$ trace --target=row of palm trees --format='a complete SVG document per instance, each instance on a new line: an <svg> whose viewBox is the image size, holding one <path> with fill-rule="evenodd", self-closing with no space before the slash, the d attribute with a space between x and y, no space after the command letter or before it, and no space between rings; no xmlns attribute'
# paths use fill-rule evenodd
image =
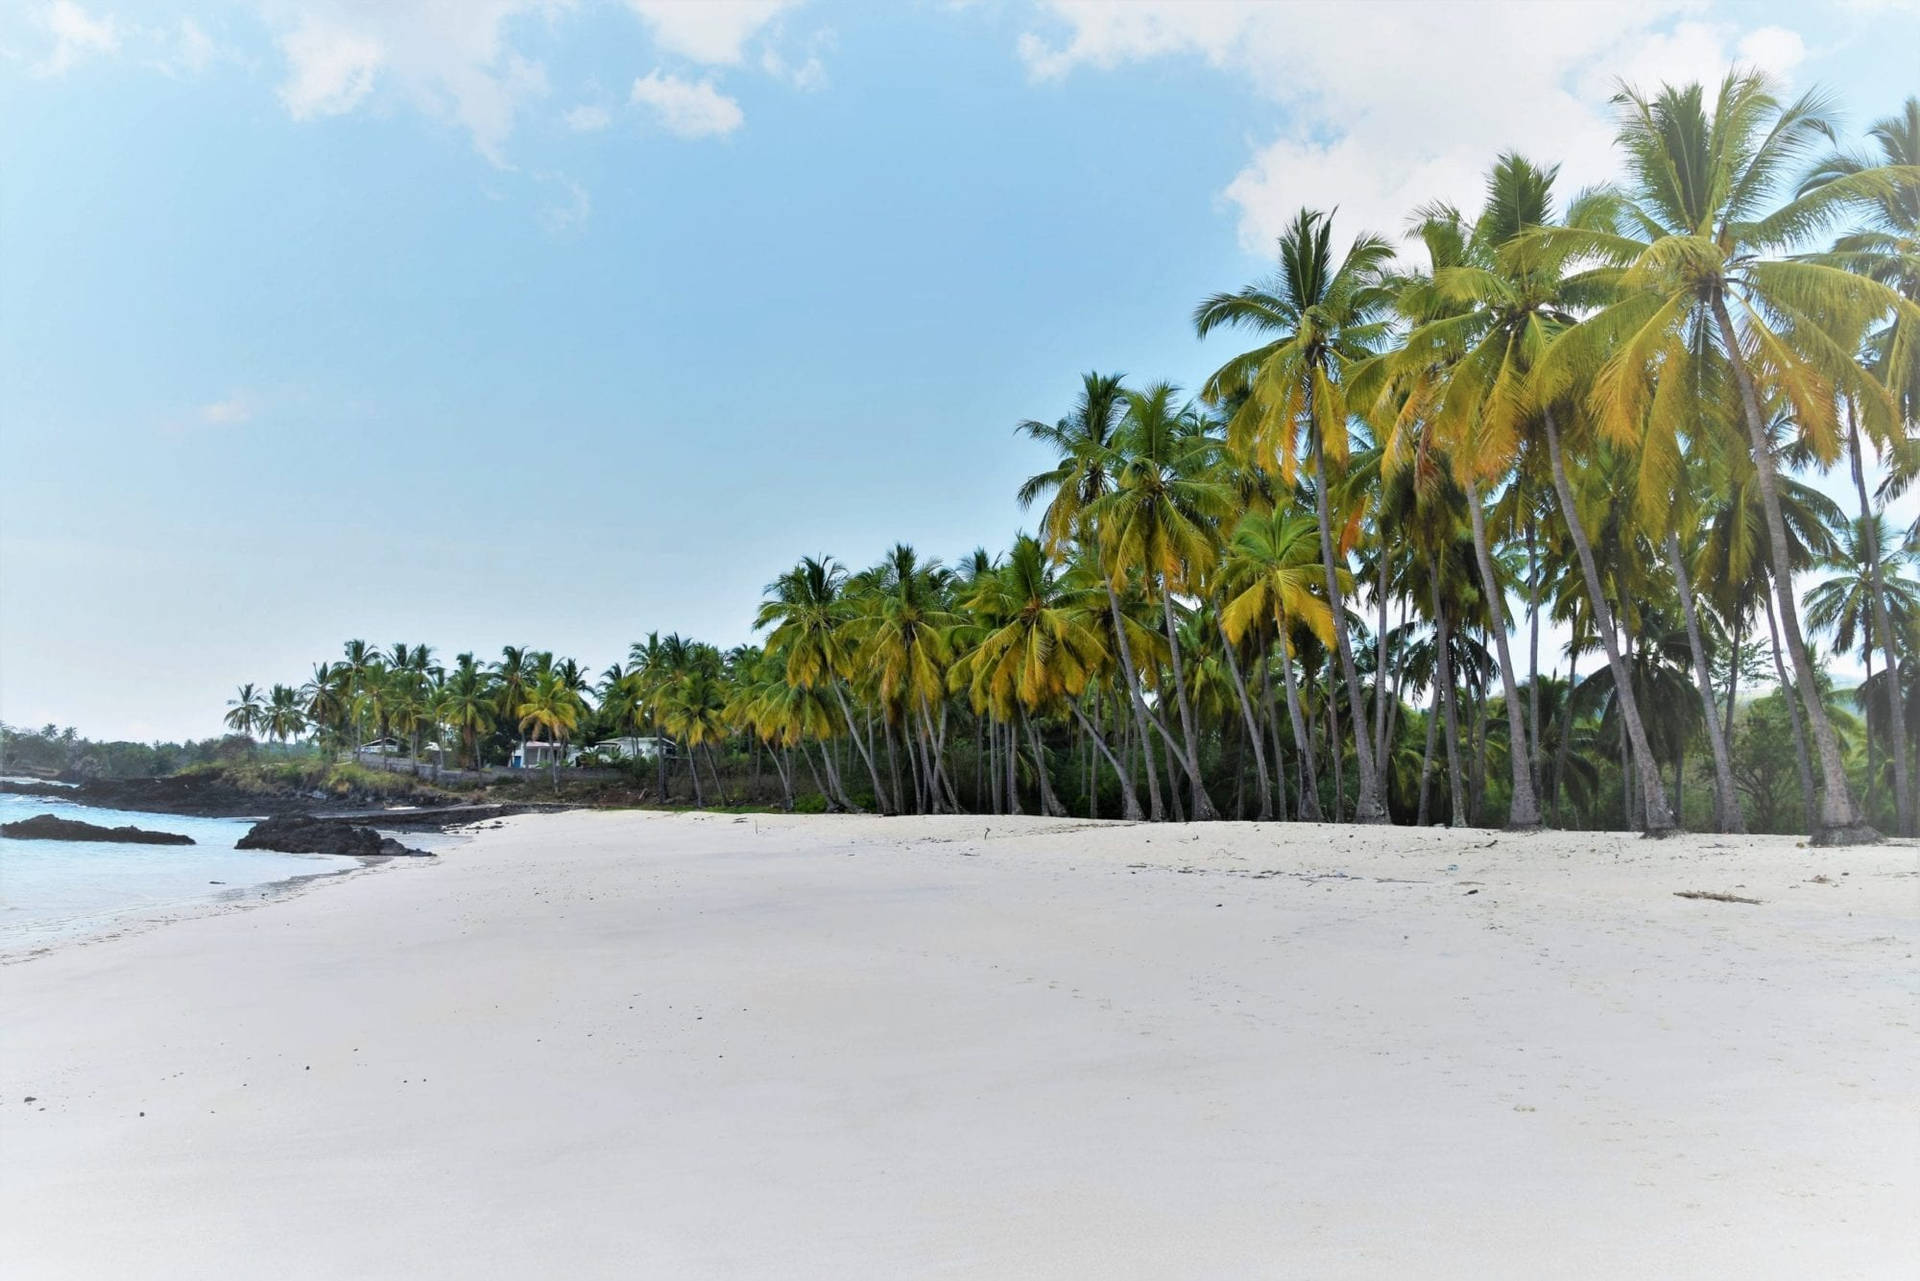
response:
<svg viewBox="0 0 1920 1281"><path fill-rule="evenodd" d="M578 664L520 651L439 671L421 646L378 655L357 641L303 689L242 690L229 724L282 737L299 717L349 741L368 729L459 737L470 760L502 730L564 743L586 728L648 730L677 742L697 801L727 796L721 758L771 761L787 804L807 787L836 809L1106 812L1153 820L1237 815L1358 821L1609 822L1658 834L1673 830L1690 750L1710 790L1712 827L1743 831L1740 693L1777 683L1793 737L1805 828L1822 842L1872 839L1861 798L1901 832L1915 831L1920 594L1911 577L1920 531L1889 529L1883 507L1920 473L1920 100L1869 131L1873 155L1836 152L1829 104L1816 92L1785 103L1762 76L1736 71L1711 95L1699 85L1619 94L1622 181L1561 199L1554 169L1508 154L1491 167L1480 211L1425 205L1409 219L1415 267L1378 235L1338 240L1331 215L1302 209L1282 236L1272 277L1204 300L1193 314L1199 336L1237 330L1254 338L1186 399L1174 386L1090 373L1068 415L1018 427L1057 458L1019 491L1039 512L1037 534L947 568L902 546L861 572L808 557L770 585L756 622L766 643L731 651L654 635L590 686ZM1832 696L1808 630L1864 660L1855 718ZM1806 479L1846 461L1859 509L1850 517ZM1572 637L1541 671L1542 628ZM1795 578L1823 575L1803 601Z"/></svg>

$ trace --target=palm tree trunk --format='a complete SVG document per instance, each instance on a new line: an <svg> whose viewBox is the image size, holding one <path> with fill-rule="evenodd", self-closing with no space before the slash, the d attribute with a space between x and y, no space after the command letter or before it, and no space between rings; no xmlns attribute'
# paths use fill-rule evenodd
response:
<svg viewBox="0 0 1920 1281"><path fill-rule="evenodd" d="M812 756L806 751L806 740L802 739L799 743L800 754L808 769L818 791L829 812L838 808L838 803L833 793L822 780L820 771L816 766ZM825 750L823 745L821 751L824 759Z"/></svg>
<svg viewBox="0 0 1920 1281"><path fill-rule="evenodd" d="M1533 510L1529 503L1525 532L1528 556L1528 607L1530 638L1529 645L1529 727L1530 767L1537 800L1542 781L1544 765L1540 734L1540 717L1541 711L1539 665L1540 631L1540 589L1536 523Z"/></svg>
<svg viewBox="0 0 1920 1281"><path fill-rule="evenodd" d="M1048 817L1066 817L1066 812L1053 791L1043 745L1029 715L1017 710L1016 715L1024 728L1034 765L1041 805L1042 814Z"/></svg>
<svg viewBox="0 0 1920 1281"><path fill-rule="evenodd" d="M1891 695L1889 699L1889 719L1892 738L1897 832L1904 837L1920 836L1920 800L1915 791L1916 782L1909 770L1906 718L1900 678L1901 662L1895 643L1878 540L1878 521L1865 485L1863 453L1852 398L1847 401L1851 456L1851 470L1861 507L1875 637L1883 653Z"/></svg>
<svg viewBox="0 0 1920 1281"><path fill-rule="evenodd" d="M1778 589L1779 629L1784 637L1820 764L1822 784L1820 818L1809 835L1815 845L1865 843L1879 840L1879 834L1864 822L1849 790L1838 738L1822 704L1814 670L1801 631L1793 590L1790 545L1779 499L1772 450L1766 434L1760 402L1723 294L1713 297L1714 315L1727 351L1746 420L1752 457L1768 528L1771 557Z"/></svg>
<svg viewBox="0 0 1920 1281"><path fill-rule="evenodd" d="M1416 825L1423 828L1429 824L1430 777L1440 715L1441 688L1437 677L1432 684L1419 783Z"/></svg>
<svg viewBox="0 0 1920 1281"><path fill-rule="evenodd" d="M1726 742L1732 744L1734 736L1734 721L1741 666L1744 631L1744 611L1736 608L1733 619L1732 648L1730 656L1730 671L1729 686L1723 722L1723 731Z"/></svg>
<svg viewBox="0 0 1920 1281"><path fill-rule="evenodd" d="M1509 829L1530 830L1540 827L1540 812L1533 784L1532 757L1508 642L1504 595L1494 569L1477 481L1467 480L1466 491L1475 552L1502 679L1510 741L1510 770L1513 792L1508 823Z"/></svg>
<svg viewBox="0 0 1920 1281"><path fill-rule="evenodd" d="M1181 795L1180 781L1184 771L1176 769L1177 759L1177 750L1170 735L1163 731L1160 743L1169 782L1168 796L1171 815L1174 822L1183 824L1188 821Z"/></svg>
<svg viewBox="0 0 1920 1281"><path fill-rule="evenodd" d="M1087 717L1077 703L1069 701L1068 705L1073 714L1086 731L1091 743L1108 762L1115 772L1121 790L1123 805L1123 818L1129 821L1140 821L1141 811L1138 797L1131 780L1096 725Z"/></svg>
<svg viewBox="0 0 1920 1281"><path fill-rule="evenodd" d="M1116 641L1130 702L1136 721L1136 729L1142 744L1148 793L1150 821L1159 822L1163 818L1161 794L1152 754L1151 736L1148 730L1148 714L1126 632L1124 619L1115 587L1109 578L1105 584Z"/></svg>
<svg viewBox="0 0 1920 1281"><path fill-rule="evenodd" d="M1376 620L1373 730L1375 759L1383 776L1382 788L1384 799L1387 752L1387 703L1386 696L1387 646L1389 546L1383 541L1378 553L1375 588Z"/></svg>
<svg viewBox="0 0 1920 1281"><path fill-rule="evenodd" d="M1296 753L1303 772L1301 784L1301 801L1298 811L1303 822L1322 822L1323 816L1318 794L1318 783L1312 734L1303 716L1292 659L1286 641L1287 629L1285 619L1276 614L1276 624L1279 629L1284 693L1294 737Z"/></svg>
<svg viewBox="0 0 1920 1281"><path fill-rule="evenodd" d="M1257 774L1258 821L1269 821L1272 817L1272 800L1268 781L1265 754L1260 732L1239 666L1233 643L1226 636L1223 623L1219 623L1220 611L1216 600L1213 613L1220 629L1225 659L1248 732L1254 755Z"/></svg>
<svg viewBox="0 0 1920 1281"><path fill-rule="evenodd" d="M1216 821L1220 816L1206 790L1199 768L1198 739L1191 703L1187 691L1171 600L1171 586L1163 580L1161 585L1164 622L1170 648L1171 664L1184 741L1182 763L1189 778L1194 821Z"/></svg>
<svg viewBox="0 0 1920 1281"><path fill-rule="evenodd" d="M828 683L832 688L843 717L847 722L849 733L861 758L867 769L874 791L876 804L883 814L893 812L894 808L884 787L869 744L863 741L843 689L839 680L829 676Z"/></svg>
<svg viewBox="0 0 1920 1281"><path fill-rule="evenodd" d="M1347 685L1359 773L1359 792L1355 818L1360 823L1383 823L1389 821L1371 748L1361 727L1366 724L1364 704L1346 622L1344 600L1340 588L1332 534L1329 492L1323 445L1317 431L1313 431L1312 450L1316 478L1315 499L1324 573L1340 665ZM1336 746L1335 761L1337 776L1340 756Z"/></svg>
<svg viewBox="0 0 1920 1281"><path fill-rule="evenodd" d="M1699 624L1697 604L1692 593L1682 548L1677 533L1669 531L1666 542L1667 554L1673 565L1676 584L1681 600L1697 686L1702 699L1703 717L1708 735L1714 768L1716 828L1721 833L1744 833L1745 825L1733 782L1728 747L1720 728Z"/></svg>
<svg viewBox="0 0 1920 1281"><path fill-rule="evenodd" d="M1327 689L1327 738L1330 756L1330 770L1333 778L1332 817L1336 823L1344 821L1345 810L1344 781L1344 755L1341 744L1338 678L1337 670L1329 655ZM1356 728L1356 738L1360 734Z"/></svg>
<svg viewBox="0 0 1920 1281"><path fill-rule="evenodd" d="M1795 698L1782 657L1779 629L1774 612L1772 589L1764 600L1777 679L1792 727L1796 752L1796 762L1803 800L1803 823L1811 831L1816 826L1818 814L1814 778L1807 738L1799 703Z"/></svg>
<svg viewBox="0 0 1920 1281"><path fill-rule="evenodd" d="M1276 801L1276 818L1280 821L1287 821L1289 817L1287 798L1285 755L1281 740L1279 719L1276 713L1271 677L1272 656L1269 652L1262 660L1260 670L1262 700L1273 759L1274 784Z"/></svg>
<svg viewBox="0 0 1920 1281"><path fill-rule="evenodd" d="M1451 659L1451 634L1450 623L1445 613L1440 611L1439 617L1438 680L1442 689L1449 782L1450 827L1465 827L1468 815L1465 787L1465 776L1462 768L1457 699ZM1436 607L1439 602L1439 577L1435 576Z"/></svg>
<svg viewBox="0 0 1920 1281"><path fill-rule="evenodd" d="M1598 633L1604 645L1615 686L1615 697L1623 717L1645 797L1645 833L1656 838L1673 832L1674 822L1631 688L1631 677L1615 636L1613 614L1608 607L1588 536L1580 518L1566 471L1557 425L1551 410L1543 416L1555 489L1565 523L1576 549Z"/></svg>

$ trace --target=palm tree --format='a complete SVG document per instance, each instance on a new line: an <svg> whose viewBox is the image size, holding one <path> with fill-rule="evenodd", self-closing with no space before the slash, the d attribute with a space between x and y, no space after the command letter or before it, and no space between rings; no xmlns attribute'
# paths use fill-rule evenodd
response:
<svg viewBox="0 0 1920 1281"><path fill-rule="evenodd" d="M1867 157L1836 152L1816 165L1801 185L1802 193L1882 167L1898 167L1903 175L1889 187L1852 202L1852 210L1863 218L1855 229L1837 239L1828 253L1807 256L1810 260L1858 272L1893 288L1908 302L1920 302L1920 176L1920 109L1920 97L1908 97L1900 114L1877 121L1867 132L1879 154ZM1904 423L1920 422L1920 342L1891 324L1869 338L1869 367L1896 393ZM1897 829L1903 837L1920 834L1920 779L1909 769L1905 701L1896 697L1885 700L1892 736ZM1869 585L1873 596L1872 625L1889 671L1896 673L1902 665L1895 649L1895 631L1886 601L1887 586L1876 579ZM1865 451L1854 406L1848 405L1848 440L1851 468L1863 522L1874 515L1865 480ZM1898 464L1889 476L1889 489L1910 481L1913 461L1919 458L1911 431L1905 441L1878 441ZM1880 562L1881 551L1877 541L1860 548L1870 574Z"/></svg>
<svg viewBox="0 0 1920 1281"><path fill-rule="evenodd" d="M1518 467L1523 445L1539 416L1525 394L1532 366L1552 335L1572 323L1571 307L1576 303L1557 262L1537 255L1525 260L1501 252L1520 235L1553 220L1552 189L1558 166L1539 167L1509 152L1488 172L1486 206L1469 232L1452 209L1429 208L1417 229L1434 258L1432 277L1403 286L1398 304L1417 324L1399 351L1378 363L1404 380L1432 378L1412 396L1432 423L1435 445L1446 450L1465 492L1480 580L1504 688L1513 794L1508 826L1527 830L1541 823L1524 716L1508 640L1504 585L1496 574L1480 487L1498 484ZM1625 711L1638 719L1630 702Z"/></svg>
<svg viewBox="0 0 1920 1281"><path fill-rule="evenodd" d="M1197 413L1175 402L1176 388L1162 382L1144 390L1125 392L1125 414L1115 450L1119 468L1112 490L1085 510L1098 536L1102 563L1110 584L1137 572L1161 606L1183 742L1177 744L1157 719L1150 720L1180 755L1193 800L1193 816L1204 821L1219 817L1201 776L1197 727L1186 685L1176 627L1174 595L1198 584L1215 558L1216 522L1229 509L1230 493L1212 474L1221 446Z"/></svg>
<svg viewBox="0 0 1920 1281"><path fill-rule="evenodd" d="M1899 413L1887 389L1866 376L1853 361L1870 325L1890 313L1916 310L1887 285L1832 265L1778 256L1843 213L1849 202L1893 186L1885 170L1868 170L1831 181L1783 203L1776 197L1780 181L1832 129L1826 99L1814 92L1783 106L1763 74L1735 71L1724 80L1710 112L1701 86L1667 87L1651 99L1626 86L1615 99L1623 111L1618 140L1626 154L1630 188L1619 196L1612 229L1553 229L1539 234L1600 264L1593 277L1613 287L1617 297L1557 342L1549 388L1563 391L1590 375L1595 427L1609 439L1647 450L1646 429L1672 433L1710 416L1696 404L1689 416L1678 402L1689 386L1715 381L1701 366L1725 368L1753 460L1779 592L1779 623L1819 759L1822 794L1813 840L1825 844L1874 840L1849 791L1838 737L1818 701L1815 675L1791 588L1788 535L1780 508L1777 463L1767 433L1766 399L1773 394L1790 404L1799 441L1823 465L1837 458L1841 435L1836 401L1843 396L1857 404L1867 430L1889 435Z"/></svg>
<svg viewBox="0 0 1920 1281"><path fill-rule="evenodd" d="M851 587L858 611L849 626L849 637L856 642L856 663L870 674L879 704L891 722L905 725L910 753L918 743L915 776L924 810L939 812L942 791L952 792L940 769L944 735L946 669L953 656L948 631L962 620L949 608L946 596L951 574L936 560L921 561L910 545L898 544L880 564L855 577ZM942 708L941 724L935 724L932 709L937 702Z"/></svg>
<svg viewBox="0 0 1920 1281"><path fill-rule="evenodd" d="M300 734L306 727L307 721L301 707L299 690L283 684L274 684L258 723L270 736L283 745Z"/></svg>
<svg viewBox="0 0 1920 1281"><path fill-rule="evenodd" d="M1088 512L1111 491L1122 461L1117 450L1118 425L1126 404L1122 375L1084 374L1081 395L1070 416L1051 426L1034 420L1025 420L1015 429L1054 448L1058 457L1057 465L1026 480L1017 493L1024 508L1044 496L1049 499L1041 520L1043 544L1055 560L1065 559L1070 545L1093 546L1099 534ZM1152 723L1120 598L1120 584L1103 572L1113 641L1137 734L1144 745L1150 742ZM1160 786L1151 750L1143 752L1150 821L1163 819Z"/></svg>
<svg viewBox="0 0 1920 1281"><path fill-rule="evenodd" d="M473 653L467 652L458 655L444 685L441 712L444 722L461 735L471 767L477 771L482 768L479 744L480 736L490 733L495 723L499 699L485 670L476 662Z"/></svg>
<svg viewBox="0 0 1920 1281"><path fill-rule="evenodd" d="M578 726L584 709L581 699L557 674L549 671L528 687L516 711L520 729L538 739L542 736L554 748L550 754L550 777L554 792L558 793L557 768L566 740Z"/></svg>
<svg viewBox="0 0 1920 1281"><path fill-rule="evenodd" d="M1315 520L1304 513L1277 508L1265 515L1249 514L1241 518L1226 546L1221 570L1225 599L1220 621L1230 643L1238 643L1249 632L1271 622L1281 662L1286 704L1297 757L1306 773L1301 790L1301 817L1309 821L1320 821L1313 751L1301 709L1294 668L1292 638L1295 627L1304 627L1329 648L1333 642L1333 619L1326 601L1317 594L1321 573Z"/></svg>
<svg viewBox="0 0 1920 1281"><path fill-rule="evenodd" d="M844 595L848 577L846 570L830 557L803 557L799 564L769 585L755 620L755 629L772 628L766 646L786 654L786 682L803 690L820 686L830 689L872 783L876 802L884 813L896 811L884 786L869 742L858 731L847 698L844 681L852 665L853 645L846 630L849 614Z"/></svg>
<svg viewBox="0 0 1920 1281"><path fill-rule="evenodd" d="M1369 233L1358 236L1336 266L1331 249L1331 217L1303 208L1279 239L1279 271L1273 279L1203 300L1193 315L1197 333L1203 338L1220 327L1243 327L1271 338L1221 367L1207 382L1202 393L1213 404L1245 396L1229 427L1236 446L1251 445L1290 482L1297 464L1302 428L1312 467L1323 571L1338 656L1347 689L1360 781L1356 818L1365 824L1388 820L1378 769L1364 732L1365 706L1347 628L1331 508L1329 464L1343 465L1348 451L1348 413L1343 383L1349 367L1372 356L1386 333L1391 297L1381 277L1394 252L1386 241Z"/></svg>
<svg viewBox="0 0 1920 1281"><path fill-rule="evenodd" d="M330 731L336 736L335 743L346 737L346 725L350 707L350 674L346 664L322 663L314 664L312 676L299 690L303 712L309 724L316 728Z"/></svg>
<svg viewBox="0 0 1920 1281"><path fill-rule="evenodd" d="M264 724L265 705L261 694L251 682L239 686L235 698L228 700L229 711L225 714L224 721L228 728L245 737L251 750L253 733Z"/></svg>
<svg viewBox="0 0 1920 1281"><path fill-rule="evenodd" d="M949 686L969 691L975 708L990 710L1000 721L1024 721L1044 807L1049 814L1063 814L1049 782L1044 752L1032 719L1063 705L1071 709L1116 772L1122 792L1125 818L1138 820L1142 811L1129 777L1097 729L1073 702L1097 675L1107 655L1099 629L1089 621L1104 608L1055 573L1040 542L1024 534L1017 537L1004 565L976 576L965 609L994 622L951 670Z"/></svg>

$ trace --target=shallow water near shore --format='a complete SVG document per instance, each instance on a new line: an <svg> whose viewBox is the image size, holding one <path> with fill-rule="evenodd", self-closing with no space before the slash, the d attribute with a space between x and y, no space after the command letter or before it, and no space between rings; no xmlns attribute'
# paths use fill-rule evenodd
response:
<svg viewBox="0 0 1920 1281"><path fill-rule="evenodd" d="M0 823L11 823L47 813L111 828L130 824L147 830L183 833L195 839L192 846L0 839L0 955L14 956L55 943L109 933L134 921L224 900L236 900L293 878L348 870L361 865L355 858L235 849L253 821L245 818L208 818L106 809L73 804L46 797L0 794Z"/></svg>

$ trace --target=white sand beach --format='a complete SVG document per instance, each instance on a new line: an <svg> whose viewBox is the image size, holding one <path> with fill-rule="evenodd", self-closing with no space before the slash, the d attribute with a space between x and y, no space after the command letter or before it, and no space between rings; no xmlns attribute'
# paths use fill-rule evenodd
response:
<svg viewBox="0 0 1920 1281"><path fill-rule="evenodd" d="M432 861L398 862L245 910L227 910L0 966L0 1255L11 1278L517 1278L1912 1277L1920 1251L1920 849L1912 844L1813 852L1786 838L1675 838L1236 825L1132 827L1027 819L750 818L587 812L513 819ZM1759 905L1677 898L1674 891L1732 892Z"/></svg>

